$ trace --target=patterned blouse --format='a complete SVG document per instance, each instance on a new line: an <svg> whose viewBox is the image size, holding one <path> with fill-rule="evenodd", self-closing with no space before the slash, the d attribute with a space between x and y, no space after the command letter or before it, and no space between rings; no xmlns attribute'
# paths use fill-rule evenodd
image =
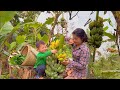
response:
<svg viewBox="0 0 120 90"><path fill-rule="evenodd" d="M73 69L72 73L68 76L71 77L78 79L86 78L87 74L87 67L90 55L89 53L89 49L85 43L84 42L81 46L80 44L80 47L76 49L75 50L75 46L74 45L72 50L73 60L71 61L70 62L67 66L67 70L72 69Z"/></svg>

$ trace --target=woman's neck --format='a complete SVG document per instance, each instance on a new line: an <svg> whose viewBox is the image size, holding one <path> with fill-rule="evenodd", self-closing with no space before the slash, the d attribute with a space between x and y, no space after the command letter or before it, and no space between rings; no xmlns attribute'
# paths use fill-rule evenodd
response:
<svg viewBox="0 0 120 90"><path fill-rule="evenodd" d="M75 48L76 49L77 49L81 46L79 45L82 45L82 42L81 44L77 44Z"/></svg>
<svg viewBox="0 0 120 90"><path fill-rule="evenodd" d="M79 44L77 44L76 47L78 47L83 44L81 43Z"/></svg>

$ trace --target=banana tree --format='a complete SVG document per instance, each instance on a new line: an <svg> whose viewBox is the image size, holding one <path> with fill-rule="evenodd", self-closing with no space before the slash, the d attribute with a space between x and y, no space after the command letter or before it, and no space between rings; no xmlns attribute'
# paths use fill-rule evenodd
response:
<svg viewBox="0 0 120 90"><path fill-rule="evenodd" d="M116 44L118 49L119 57L120 55L120 45L119 47L120 43L120 11L112 11L113 14L117 23L116 36Z"/></svg>
<svg viewBox="0 0 120 90"><path fill-rule="evenodd" d="M37 39L41 39L40 37L36 37L41 35L37 34L45 27L47 26L45 25L40 24L42 23L35 22L35 20L34 19L36 18L33 18L34 21L32 22L27 22L21 23L17 22L19 23L13 22L16 21L14 16L18 15L20 14L21 16L20 11L19 14L17 13L19 12L14 12L10 11L12 12L5 11L1 11L0 14L0 18L2 18L0 22L1 22L0 25L1 23L0 27L1 25L0 34L0 44L1 46L0 51L3 51L4 53L4 49L6 52L8 49L8 52L17 47L15 46L18 46L19 48L20 44L24 43L22 42L26 42L30 43L26 40L31 40L32 37L33 41L34 42L38 41L37 40ZM43 38L44 41L44 38L47 38L46 34ZM47 29L43 31L50 31L46 28L44 29ZM34 13L32 13L31 18L33 14ZM6 16L10 15L9 16L9 17ZM31 43L34 44L35 44L35 43ZM34 17L35 15L36 15L35 13ZM7 46L7 50L6 48ZM7 55L9 55L8 53ZM8 22L9 21L11 22ZM17 26L14 26L15 25Z"/></svg>
<svg viewBox="0 0 120 90"><path fill-rule="evenodd" d="M8 21L12 20L12 19L16 13L16 11L0 11L0 47L1 45L0 51L4 49L5 49L7 48L3 46L3 42L8 34L12 31L13 27L11 23ZM8 40L9 38L9 42L11 38L9 36Z"/></svg>

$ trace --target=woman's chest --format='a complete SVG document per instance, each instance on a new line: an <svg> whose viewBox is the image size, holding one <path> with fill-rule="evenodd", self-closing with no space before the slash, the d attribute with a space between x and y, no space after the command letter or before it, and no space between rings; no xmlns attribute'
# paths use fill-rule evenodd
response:
<svg viewBox="0 0 120 90"><path fill-rule="evenodd" d="M72 55L74 60L78 60L80 57L81 53L81 49L75 49L77 50L73 49L72 51Z"/></svg>

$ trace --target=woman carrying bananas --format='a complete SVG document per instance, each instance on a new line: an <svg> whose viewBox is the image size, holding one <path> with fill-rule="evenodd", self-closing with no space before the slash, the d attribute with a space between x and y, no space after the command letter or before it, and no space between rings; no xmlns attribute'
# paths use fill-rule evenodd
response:
<svg viewBox="0 0 120 90"><path fill-rule="evenodd" d="M68 66L66 66L66 71L68 75L65 79L85 79L87 75L87 67L90 56L89 49L86 44L86 43L88 39L86 34L84 30L80 28L75 29L72 33L72 37L74 38L70 39L69 40L69 44L72 45L72 52L73 60L71 61L64 61L63 64Z"/></svg>

